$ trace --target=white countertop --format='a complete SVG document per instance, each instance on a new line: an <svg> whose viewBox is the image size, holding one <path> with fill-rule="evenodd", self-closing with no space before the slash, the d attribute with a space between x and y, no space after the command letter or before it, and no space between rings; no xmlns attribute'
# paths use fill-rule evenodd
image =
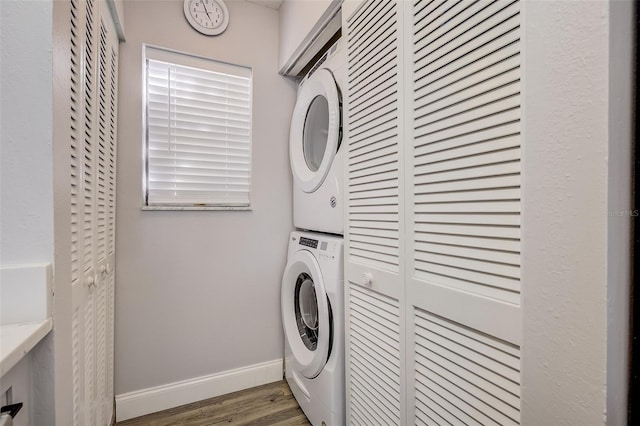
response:
<svg viewBox="0 0 640 426"><path fill-rule="evenodd" d="M30 350L52 330L52 319L47 319L43 321L4 325L0 326L0 378L17 364Z"/></svg>

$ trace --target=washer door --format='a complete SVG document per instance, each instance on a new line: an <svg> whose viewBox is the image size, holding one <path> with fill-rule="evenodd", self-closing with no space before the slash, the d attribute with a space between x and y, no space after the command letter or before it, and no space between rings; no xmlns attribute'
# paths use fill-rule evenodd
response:
<svg viewBox="0 0 640 426"><path fill-rule="evenodd" d="M302 250L295 253L286 265L283 279L281 299L282 305L282 317L285 335L293 355L301 368L301 373L308 378L314 378L321 372L328 358L330 347L330 316L327 296L318 263L309 251Z"/></svg>
<svg viewBox="0 0 640 426"><path fill-rule="evenodd" d="M308 193L313 192L321 185L327 175L339 146L341 135L341 108L340 95L335 81L331 72L326 69L319 69L299 89L298 97L292 118L290 133L290 161L294 180L298 188Z"/></svg>

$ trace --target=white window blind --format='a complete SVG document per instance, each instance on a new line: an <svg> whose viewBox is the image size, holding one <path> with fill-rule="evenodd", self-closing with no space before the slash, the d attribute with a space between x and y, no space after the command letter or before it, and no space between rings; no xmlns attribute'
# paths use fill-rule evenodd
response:
<svg viewBox="0 0 640 426"><path fill-rule="evenodd" d="M220 207L248 207L250 203L250 177L251 165L252 81L250 68L227 64L183 54L148 47L145 51L146 63L146 152L147 156L146 173L146 202L147 206Z"/></svg>

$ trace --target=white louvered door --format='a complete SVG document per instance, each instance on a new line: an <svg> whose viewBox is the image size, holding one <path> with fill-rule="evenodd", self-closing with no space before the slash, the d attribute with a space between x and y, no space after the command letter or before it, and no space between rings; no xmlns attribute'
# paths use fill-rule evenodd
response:
<svg viewBox="0 0 640 426"><path fill-rule="evenodd" d="M347 242L346 259L346 319L347 423L355 425L405 424L404 396L405 380L404 361L404 336L402 332L403 304L403 266L400 247L402 243L402 177L399 171L399 160L402 156L401 87L401 72L402 54L401 41L402 15L400 6L393 0L364 2L354 13L342 13L346 17L347 59L347 101L345 111L345 137L348 144L347 189L346 193L348 209L345 237Z"/></svg>
<svg viewBox="0 0 640 426"><path fill-rule="evenodd" d="M73 424L80 426L109 424L112 416L113 398L113 325L115 209L115 170L117 65L118 39L105 2L96 0L71 0L71 127L70 131L71 163L72 298L73 310L72 324Z"/></svg>
<svg viewBox="0 0 640 426"><path fill-rule="evenodd" d="M100 265L105 267L103 274L103 283L106 295L106 322L105 326L106 352L105 367L106 381L102 401L104 414L103 419L106 425L112 419L114 407L114 334L115 312L115 239L116 225L115 221L116 213L116 161L117 145L118 61L119 43L112 20L107 19L107 69L105 76L107 86L106 95L108 99L107 120L108 132L106 176L107 183L106 234L106 265Z"/></svg>
<svg viewBox="0 0 640 426"><path fill-rule="evenodd" d="M71 240L72 304L73 308L72 321L72 332L73 420L74 426L85 425L84 386L84 304L87 291L83 265L84 231L83 175L84 117L84 77L83 65L85 53L85 40L86 4L79 0L71 0L70 4L71 10L71 97L70 101L71 107L70 115L71 119L70 139L71 167L70 174L71 192Z"/></svg>
<svg viewBox="0 0 640 426"><path fill-rule="evenodd" d="M90 0L75 0L71 2L72 72L72 82L71 177L72 213L72 301L73 307L72 334L74 425L83 425L92 424L95 417L95 402L92 396L95 392L95 289L96 281L94 259L95 182L96 82L97 2Z"/></svg>
<svg viewBox="0 0 640 426"><path fill-rule="evenodd" d="M413 2L411 13L411 80L407 95L411 103L409 124L411 135L405 163L407 186L407 338L412 349L409 414L417 424L519 424L521 316L520 305L520 7L519 1L419 1Z"/></svg>
<svg viewBox="0 0 640 426"><path fill-rule="evenodd" d="M345 122L349 153L346 175L348 184L348 226L346 234L346 275L348 424L472 424L520 424L520 348L522 336L520 269L520 132L521 101L520 88L520 1L426 0L398 1L370 0L343 11L348 45L347 105Z"/></svg>

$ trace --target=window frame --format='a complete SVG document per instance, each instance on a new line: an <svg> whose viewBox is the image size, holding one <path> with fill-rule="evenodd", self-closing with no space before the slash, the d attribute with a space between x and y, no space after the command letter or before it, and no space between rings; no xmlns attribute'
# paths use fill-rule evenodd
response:
<svg viewBox="0 0 640 426"><path fill-rule="evenodd" d="M142 44L142 51L142 147L143 162L142 173L142 190L141 211L198 211L202 210L223 211L251 211L253 207L252 201L253 143L253 95L254 91L253 70L250 66L235 64L189 53L148 44ZM235 68L242 68L247 72L249 80L249 99L250 113L247 157L249 175L247 180L248 188L248 203L194 203L194 205L177 204L149 204L149 169L150 165L149 150L148 111L148 87L147 82L148 70L148 59L159 61L216 72L225 72L220 70Z"/></svg>

